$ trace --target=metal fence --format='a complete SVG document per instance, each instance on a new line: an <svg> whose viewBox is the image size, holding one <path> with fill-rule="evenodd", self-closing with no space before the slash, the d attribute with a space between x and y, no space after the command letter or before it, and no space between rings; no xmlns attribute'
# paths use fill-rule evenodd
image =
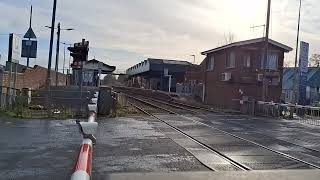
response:
<svg viewBox="0 0 320 180"><path fill-rule="evenodd" d="M203 88L203 84L201 83L197 84L185 83L177 83L176 86L176 93L184 95L193 95L191 96L202 98Z"/></svg>
<svg viewBox="0 0 320 180"><path fill-rule="evenodd" d="M24 89L22 90L4 87L2 87L2 93L0 97L0 106L2 111L12 112L18 116L41 118L44 117L49 117L82 116L86 116L88 112L87 106L93 96L95 89L88 89L71 88L46 90L34 90Z"/></svg>
<svg viewBox="0 0 320 180"><path fill-rule="evenodd" d="M320 126L320 107L306 106L290 104L286 104L270 102L256 101L243 101L239 103L241 104L241 112L245 114L262 116L271 117L281 117L299 121L299 122L313 125L317 125Z"/></svg>
<svg viewBox="0 0 320 180"><path fill-rule="evenodd" d="M51 113L56 114L64 113L65 114L69 112L73 112L76 115L81 115L85 116L88 112L87 106L90 102L90 100L93 96L93 93L91 91L71 90L65 91L67 90L53 90L49 91L45 90L38 90L36 91L31 91L31 99L30 106L33 107L39 107L43 109L46 109L51 111Z"/></svg>

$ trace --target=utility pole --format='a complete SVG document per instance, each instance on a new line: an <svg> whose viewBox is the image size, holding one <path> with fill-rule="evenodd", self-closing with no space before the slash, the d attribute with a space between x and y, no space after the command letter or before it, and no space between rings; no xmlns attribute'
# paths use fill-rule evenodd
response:
<svg viewBox="0 0 320 180"><path fill-rule="evenodd" d="M301 10L302 0L300 0L299 8L298 25L297 30L296 47L295 62L294 75L294 79L293 96L293 102L296 103L297 103L297 93L298 85L297 80L298 82L298 76L297 78L298 74L298 70L297 65L298 67L298 55L299 43L300 27Z"/></svg>
<svg viewBox="0 0 320 180"><path fill-rule="evenodd" d="M61 32L60 22L58 23L57 32L57 37L56 52L56 57L55 68L55 72L56 76L55 85L58 86L58 76L59 66L58 68L59 64L59 57L60 41L60 30ZM52 28L54 27L53 25Z"/></svg>
<svg viewBox="0 0 320 180"><path fill-rule="evenodd" d="M63 63L63 75L65 72L65 52L66 54L65 50L65 46L64 45L64 50Z"/></svg>
<svg viewBox="0 0 320 180"><path fill-rule="evenodd" d="M298 61L298 50L299 42L300 28L300 24L301 10L301 0L300 1L299 10L298 23L297 34L296 43L296 47L295 62L295 68L297 67Z"/></svg>
<svg viewBox="0 0 320 180"><path fill-rule="evenodd" d="M266 101L267 99L268 87L268 83L269 83L266 76L267 68L268 58L269 34L270 17L271 5L271 0L268 0L267 16L266 29L265 46L265 51L263 65L264 76L263 80L262 97L262 101Z"/></svg>
<svg viewBox="0 0 320 180"><path fill-rule="evenodd" d="M46 84L49 92L50 94L51 78L51 72L52 56L53 43L54 33L54 28L52 27L55 27L56 8L57 0L54 0L53 7L52 17L51 28L52 26L51 31L50 41L49 54L48 64L47 75L47 80ZM50 97L49 94L48 96Z"/></svg>

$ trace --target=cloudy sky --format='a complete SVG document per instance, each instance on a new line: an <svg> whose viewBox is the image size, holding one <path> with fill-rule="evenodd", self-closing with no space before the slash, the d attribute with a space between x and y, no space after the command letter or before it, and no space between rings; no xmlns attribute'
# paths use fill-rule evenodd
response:
<svg viewBox="0 0 320 180"><path fill-rule="evenodd" d="M225 34L231 33L235 35L235 40L244 40L263 36L263 28L250 28L251 26L265 24L267 0L147 0L58 0L57 13L57 22L61 22L62 28L73 28L77 30L70 32L62 32L61 38L63 42L71 43L79 41L84 38L90 41L90 58L95 58L111 65L116 65L118 69L123 70L143 60L148 57L178 59L192 61L191 54L196 54L198 63L202 61L204 57L200 55L201 51L214 48L225 43ZM32 2L34 8L33 29L38 37L39 45L38 58L30 63L47 66L50 31L43 26L51 24L52 0L1 0L0 5L0 42L1 64L5 62L7 55L8 33L12 32L23 35L27 30L28 26L29 7ZM296 31L299 0L273 0L272 7L271 27L270 32L273 39L293 47L295 46ZM320 2L316 0L303 0L303 5L301 29L301 39L310 43L310 54L320 53L320 17L318 11L320 7ZM286 64L294 62L294 51L286 55ZM63 57L63 45L60 54L61 60ZM26 60L20 62L25 65ZM69 57L67 54L67 62Z"/></svg>

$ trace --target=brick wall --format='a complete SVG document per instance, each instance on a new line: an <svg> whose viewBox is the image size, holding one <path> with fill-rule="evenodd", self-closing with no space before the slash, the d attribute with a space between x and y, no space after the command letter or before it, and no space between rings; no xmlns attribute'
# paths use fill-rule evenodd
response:
<svg viewBox="0 0 320 180"><path fill-rule="evenodd" d="M262 82L257 82L257 74L263 73L263 70L261 70L261 57L263 50L263 46L256 46L256 49L253 49L254 45L251 47L242 47L227 49L217 52L213 54L209 54L202 64L202 70L204 76L205 86L205 103L223 107L226 108L238 109L239 104L238 100L243 98L243 96L247 96L252 98L256 100L262 100ZM266 101L270 101L279 102L280 100L282 86L282 72L283 66L284 52L275 47L272 46L268 48L270 51L277 52L279 57L278 62L278 70L276 70L278 77L281 81L276 85L269 85L268 90ZM233 50L236 54L236 60L234 68L226 68L227 53ZM249 52L250 53L251 59L251 63L250 68L244 67L243 55ZM214 70L207 70L206 65L207 61L212 57L210 56L214 56ZM225 82L221 80L222 74L227 72L231 73L232 77L231 81ZM244 93L242 94L238 91L240 90Z"/></svg>
<svg viewBox="0 0 320 180"><path fill-rule="evenodd" d="M43 67L39 66L34 66L33 68L29 68L27 69L22 73L18 73L17 76L16 85L16 89L29 88L33 90L35 90L45 86L45 84L47 76L47 69ZM66 78L67 76L61 73L58 73L58 86L62 86L66 84ZM3 82L3 86L7 87L9 86L8 79L9 81L9 76L7 70L5 73L4 71ZM55 71L51 71L51 84L55 86L56 80L56 73ZM13 75L12 73L12 77L13 79Z"/></svg>

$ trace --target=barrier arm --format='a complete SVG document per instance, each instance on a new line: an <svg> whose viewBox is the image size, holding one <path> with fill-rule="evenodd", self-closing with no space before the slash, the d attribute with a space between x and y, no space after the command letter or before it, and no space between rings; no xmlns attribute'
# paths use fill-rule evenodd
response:
<svg viewBox="0 0 320 180"><path fill-rule="evenodd" d="M78 121L76 122L79 128L79 130L83 138L82 144L81 144L79 153L74 167L74 172L71 177L71 180L90 180L91 178L92 164L92 160L93 146L94 146L96 142L96 137L95 139L94 135L96 132L98 125L96 121L97 113L97 103L98 93L95 93L94 98L90 101L92 102L88 105L89 113L89 117L87 122L82 122Z"/></svg>

